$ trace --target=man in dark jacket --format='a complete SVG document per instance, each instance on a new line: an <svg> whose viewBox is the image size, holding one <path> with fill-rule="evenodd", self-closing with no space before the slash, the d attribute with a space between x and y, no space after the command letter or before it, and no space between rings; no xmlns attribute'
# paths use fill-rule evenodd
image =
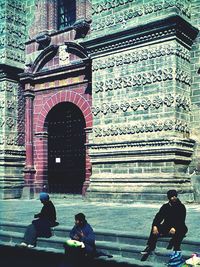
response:
<svg viewBox="0 0 200 267"><path fill-rule="evenodd" d="M172 249L172 248L176 251L180 251L181 243L184 237L188 230L185 224L186 212L186 208L177 197L177 190L168 190L167 195L169 202L163 205L158 212L155 217L152 224L152 229L147 243L147 247L140 253L147 256L142 258L141 260L145 260L151 252L155 249L158 237L163 236L168 236L172 237L167 248L168 249Z"/></svg>
<svg viewBox="0 0 200 267"><path fill-rule="evenodd" d="M56 211L54 206L52 202L50 201L49 196L46 192L41 192L40 195L40 200L43 205L43 206L40 213L34 215L34 218L39 218L31 222L33 223L28 226L24 235L24 241L19 246L32 248L32 247L36 246L37 237L47 237L47 238L51 237L52 233L51 232L51 227L58 225L56 221Z"/></svg>

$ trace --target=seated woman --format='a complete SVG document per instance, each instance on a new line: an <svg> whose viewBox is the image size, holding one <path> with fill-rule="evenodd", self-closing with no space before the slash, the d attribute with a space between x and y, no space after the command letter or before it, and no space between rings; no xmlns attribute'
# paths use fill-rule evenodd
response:
<svg viewBox="0 0 200 267"><path fill-rule="evenodd" d="M40 200L43 205L43 206L40 213L34 215L34 218L39 218L31 222L33 223L29 225L26 230L24 235L24 239L22 243L18 246L32 248L36 246L37 238L38 237L46 237L48 238L52 236L51 229L51 227L57 226L58 224L56 221L56 212L55 208L53 204L50 200L48 194L44 192L41 192L39 198L40 196Z"/></svg>
<svg viewBox="0 0 200 267"><path fill-rule="evenodd" d="M95 235L93 230L89 223L88 224L84 214L83 213L79 213L75 215L75 224L74 226L70 232L70 236L71 240L74 240L74 245L73 242L67 241L65 245L64 245L66 252L66 253L70 251L72 254L72 250L76 255L78 252L83 255L87 255L91 256L95 255L96 248L95 243ZM75 246L79 248L80 249L72 249ZM70 248L70 246L71 247L71 251Z"/></svg>

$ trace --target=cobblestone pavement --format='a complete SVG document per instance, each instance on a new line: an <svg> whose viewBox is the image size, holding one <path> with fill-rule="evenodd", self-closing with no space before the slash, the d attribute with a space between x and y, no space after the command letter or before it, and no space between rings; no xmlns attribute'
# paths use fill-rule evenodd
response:
<svg viewBox="0 0 200 267"><path fill-rule="evenodd" d="M150 230L151 223L154 216L162 204L145 204L143 203L127 204L88 202L81 199L69 199L54 199L52 200L55 205L57 212L57 219L62 227L71 227L74 223L74 216L76 213L83 212L86 216L89 223L97 230L104 230L125 231L134 234L148 235ZM33 219L33 215L39 212L42 206L39 200L0 200L0 221L6 221L30 223ZM200 217L200 204L186 204L187 214L186 223L189 229L187 236L188 239L200 240L200 229L199 225Z"/></svg>

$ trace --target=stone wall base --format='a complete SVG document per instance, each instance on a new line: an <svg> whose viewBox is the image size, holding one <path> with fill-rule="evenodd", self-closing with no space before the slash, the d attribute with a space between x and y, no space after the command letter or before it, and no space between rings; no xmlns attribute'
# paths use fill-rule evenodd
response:
<svg viewBox="0 0 200 267"><path fill-rule="evenodd" d="M105 201L103 200L114 202L125 202L129 203L138 202L151 202L153 203L158 202L162 202L167 200L166 194L168 190L172 189L176 189L178 191L179 197L183 202L195 202L194 192L190 182L180 183L159 183L155 182L149 183L137 183L137 185L133 183L125 183L120 185L116 183L116 184L110 182L103 186L102 184L96 185L92 185L88 190L86 194L86 199L92 201Z"/></svg>

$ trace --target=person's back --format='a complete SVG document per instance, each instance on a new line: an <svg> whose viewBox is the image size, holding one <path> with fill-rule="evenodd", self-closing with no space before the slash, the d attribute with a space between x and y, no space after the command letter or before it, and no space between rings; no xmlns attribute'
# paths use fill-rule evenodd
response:
<svg viewBox="0 0 200 267"><path fill-rule="evenodd" d="M40 195L40 200L43 205L42 209L41 209L40 213L34 215L35 220L32 221L32 224L29 225L26 230L24 236L24 240L19 246L32 248L32 247L36 246L37 237L44 237L48 238L52 235L51 231L51 227L58 225L56 221L56 212L55 208L53 204L49 199L49 195L45 192L41 192Z"/></svg>
<svg viewBox="0 0 200 267"><path fill-rule="evenodd" d="M35 215L35 219L36 218L44 219L50 222L50 225L54 226L56 221L56 212L55 208L53 204L50 200L49 200L45 202L44 201L43 206L40 213Z"/></svg>

